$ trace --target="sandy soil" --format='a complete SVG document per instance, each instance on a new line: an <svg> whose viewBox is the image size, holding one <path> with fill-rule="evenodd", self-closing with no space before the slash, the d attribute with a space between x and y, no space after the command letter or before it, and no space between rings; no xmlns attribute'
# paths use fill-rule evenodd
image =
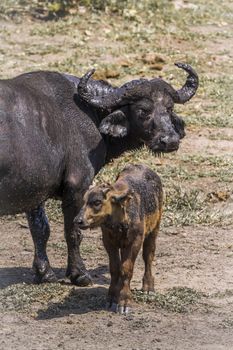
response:
<svg viewBox="0 0 233 350"><path fill-rule="evenodd" d="M134 303L132 312L127 316L122 316L104 311L104 301L109 280L106 255L102 246L100 232L89 232L85 238L84 247L95 247L93 253L82 253L91 272L94 282L94 286L84 289L70 286L70 294L75 293L77 303L66 308L56 308L56 302L45 308L40 305L34 305L36 311L3 312L0 321L0 343L2 349L100 349L189 349L193 347L197 349L232 349L233 336L232 331L233 286L232 273L232 253L233 229L225 229L190 227L179 229L172 227L162 231L158 239L155 273L157 291L163 292L172 287L188 287L204 293L203 297L185 313L178 313L167 311L152 304ZM13 221L1 223L1 233L0 288L6 288L17 283L31 283L32 278L31 263L33 248L27 229L22 226L22 219ZM59 277L64 276L65 256L59 255L59 249L53 249L50 244L49 251L52 263ZM143 269L142 258L138 257L136 268L131 288L140 288ZM54 247L61 242L62 234L62 225L53 224L51 241Z"/></svg>

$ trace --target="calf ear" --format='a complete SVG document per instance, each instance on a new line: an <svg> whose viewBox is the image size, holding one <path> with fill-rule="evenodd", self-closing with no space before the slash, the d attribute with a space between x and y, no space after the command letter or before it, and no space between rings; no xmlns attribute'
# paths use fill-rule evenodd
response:
<svg viewBox="0 0 233 350"><path fill-rule="evenodd" d="M102 187L102 192L105 199L107 194L111 189L111 186L109 185L107 186L103 188Z"/></svg>
<svg viewBox="0 0 233 350"><path fill-rule="evenodd" d="M171 118L173 126L174 124L175 131L179 134L180 138L183 138L185 135L185 123L182 118L177 115L173 112L172 113Z"/></svg>
<svg viewBox="0 0 233 350"><path fill-rule="evenodd" d="M129 124L125 114L122 110L116 110L110 114L102 120L99 126L99 131L103 134L109 135L115 137L123 137L127 135L129 131Z"/></svg>
<svg viewBox="0 0 233 350"><path fill-rule="evenodd" d="M132 196L131 197L132 191L130 191L127 187L127 189L122 191L116 192L114 192L111 196L111 201L114 203L123 203L126 199L130 199Z"/></svg>

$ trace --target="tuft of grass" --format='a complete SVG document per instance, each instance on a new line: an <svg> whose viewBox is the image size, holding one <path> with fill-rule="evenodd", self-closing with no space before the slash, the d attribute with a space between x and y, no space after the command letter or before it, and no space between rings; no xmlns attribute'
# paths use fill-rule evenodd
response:
<svg viewBox="0 0 233 350"><path fill-rule="evenodd" d="M222 299L228 297L233 297L233 289L226 289L226 290L221 292L217 292L211 295L211 297L215 298L219 298Z"/></svg>
<svg viewBox="0 0 233 350"><path fill-rule="evenodd" d="M107 12L116 13L122 14L128 16L128 18L134 18L135 12L138 10L156 10L161 4L165 5L169 4L169 0L144 0L143 2L139 2L134 0L103 0L105 1L99 0L80 0L78 5L84 6L92 10ZM75 1L70 1L70 2L74 5Z"/></svg>
<svg viewBox="0 0 233 350"><path fill-rule="evenodd" d="M85 240L80 247L80 249L82 254L86 254L86 255L95 253L96 249L95 245L87 244L86 245Z"/></svg>
<svg viewBox="0 0 233 350"><path fill-rule="evenodd" d="M169 189L166 193L165 207L162 224L166 227L174 225L179 226L188 226L197 224L206 225L212 225L221 223L224 219L224 214L217 210L213 210L208 202L205 194L201 190L197 189L185 190L178 186L174 186L173 188Z"/></svg>
<svg viewBox="0 0 233 350"><path fill-rule="evenodd" d="M105 308L106 300L106 289L102 287L90 288L81 288L69 287L69 293L65 295L57 302L52 301L48 303L46 308L39 309L37 313L39 318L45 319L55 315L58 316L64 316L64 314L85 312L97 310L102 310Z"/></svg>
<svg viewBox="0 0 233 350"><path fill-rule="evenodd" d="M135 290L133 294L134 299L136 302L149 304L172 312L179 313L184 313L189 311L191 306L197 305L201 300L203 298L204 294L195 290L191 288L185 287L174 287L167 290L165 294L157 292L150 294L145 294L144 292Z"/></svg>
<svg viewBox="0 0 233 350"><path fill-rule="evenodd" d="M222 320L222 322L220 323L220 327L221 326L226 329L233 329L233 318L230 318Z"/></svg>
<svg viewBox="0 0 233 350"><path fill-rule="evenodd" d="M35 311L44 314L59 313L65 310L68 312L71 310L84 309L91 309L95 310L104 308L106 297L106 288L101 288L87 289L83 290L73 286L56 283L37 285L31 285L23 283L12 285L0 291L0 311L13 311L26 312ZM134 300L139 303L146 303L172 312L181 313L188 312L191 306L198 304L204 295L190 288L184 287L174 287L166 291L166 293L161 293L157 292L149 295L137 290L133 291Z"/></svg>
<svg viewBox="0 0 233 350"><path fill-rule="evenodd" d="M0 312L9 311L15 311L28 313L29 312L33 312L33 316L39 316L37 317L47 318L54 314L58 315L64 315L64 312L70 313L82 309L85 313L85 310L92 310L103 309L106 301L106 289L102 287L92 288L79 288L72 285L56 283L33 285L23 283L12 285L4 289L0 290Z"/></svg>
<svg viewBox="0 0 233 350"><path fill-rule="evenodd" d="M61 202L56 200L51 199L47 201L46 202L45 206L46 214L47 214L50 221L53 221L63 223L63 216L61 206Z"/></svg>
<svg viewBox="0 0 233 350"><path fill-rule="evenodd" d="M198 94L201 99L200 103L195 106L191 107L186 116L187 125L209 126L216 127L233 127L232 112L232 103L231 88L233 84L233 79L231 75L227 74L221 74L221 76L213 77L203 74L201 80L201 85ZM208 104L205 102L208 101Z"/></svg>
<svg viewBox="0 0 233 350"><path fill-rule="evenodd" d="M24 311L26 312L32 309L32 307L38 305L42 306L46 306L50 302L54 302L61 299L65 298L65 296L69 294L70 290L70 286L63 285L56 283L36 285L31 285L23 283L21 284L15 284L8 287L4 289L0 290L0 311Z"/></svg>

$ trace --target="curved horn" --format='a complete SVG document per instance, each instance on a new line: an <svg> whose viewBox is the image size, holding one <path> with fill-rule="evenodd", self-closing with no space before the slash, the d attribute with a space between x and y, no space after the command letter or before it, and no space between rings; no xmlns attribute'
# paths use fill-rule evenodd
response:
<svg viewBox="0 0 233 350"><path fill-rule="evenodd" d="M91 69L93 70L89 70L82 78L81 77L79 83L77 87L78 93L82 99L88 102L91 97L91 94L88 88L88 82L91 76L94 74L95 70L96 69Z"/></svg>
<svg viewBox="0 0 233 350"><path fill-rule="evenodd" d="M103 109L110 109L116 107L121 106L128 103L130 99L135 99L145 96L146 91L151 90L151 86L148 80L144 79L134 80L127 83L120 87L113 87L108 83L104 81L99 80L89 80L91 76L95 70L90 70L81 78L78 87L78 93L80 97L88 103L95 107Z"/></svg>
<svg viewBox="0 0 233 350"><path fill-rule="evenodd" d="M95 107L103 109L109 109L112 107L119 105L124 94L123 88L114 88L108 83L104 81L99 80L89 80L94 73L96 69L92 69L85 74L80 80L78 87L78 93L81 98L88 103Z"/></svg>
<svg viewBox="0 0 233 350"><path fill-rule="evenodd" d="M197 90L199 83L199 79L197 74L193 68L189 65L185 63L175 63L176 66L185 70L188 74L187 80L186 81L182 88L176 91L176 95L174 99L175 104L176 103L183 104L192 98L195 94Z"/></svg>

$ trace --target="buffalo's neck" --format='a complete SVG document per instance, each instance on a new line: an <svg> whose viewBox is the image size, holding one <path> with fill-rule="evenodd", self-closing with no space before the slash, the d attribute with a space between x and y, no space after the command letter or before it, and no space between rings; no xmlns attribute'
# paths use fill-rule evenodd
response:
<svg viewBox="0 0 233 350"><path fill-rule="evenodd" d="M136 138L129 135L129 136L121 138L104 137L105 142L107 150L106 162L108 162L117 157L121 156L124 152L134 150L139 148L144 144Z"/></svg>
<svg viewBox="0 0 233 350"><path fill-rule="evenodd" d="M137 136L130 134L123 138L117 137L112 137L105 135L101 135L104 142L106 150L106 154L105 161L106 163L113 159L118 157L124 153L124 152L136 149L142 146L143 144ZM84 113L88 114L89 117L96 126L98 128L102 119L107 116L107 111L100 112L94 108L87 106L76 94L74 97L75 102ZM96 173L100 170L95 167ZM103 153L103 151L97 154ZM96 152L91 152L94 154ZM101 146L100 148L102 148L102 144Z"/></svg>

